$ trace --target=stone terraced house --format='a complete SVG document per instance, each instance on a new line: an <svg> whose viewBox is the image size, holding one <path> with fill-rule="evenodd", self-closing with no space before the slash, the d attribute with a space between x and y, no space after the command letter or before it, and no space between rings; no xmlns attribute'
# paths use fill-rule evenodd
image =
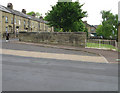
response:
<svg viewBox="0 0 120 93"><path fill-rule="evenodd" d="M22 31L35 32L39 31L43 32L47 31L48 32L53 32L54 30L54 28L47 25L46 26L47 21L45 21L41 18L43 17L38 18L34 17L36 16L34 15L31 16L26 14L26 10L24 9L22 9L22 12L17 11L13 9L13 7L12 3L8 3L7 7L0 5L0 34L2 34L4 36L5 33L10 33L11 35L11 33L16 37L19 32Z"/></svg>

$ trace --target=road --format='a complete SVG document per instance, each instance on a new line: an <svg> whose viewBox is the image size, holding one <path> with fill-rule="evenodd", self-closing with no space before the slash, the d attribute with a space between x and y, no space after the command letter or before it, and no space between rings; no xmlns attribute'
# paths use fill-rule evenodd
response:
<svg viewBox="0 0 120 93"><path fill-rule="evenodd" d="M2 85L3 91L117 91L118 89L118 66L117 64L113 64L102 62L96 61L98 60L92 62L92 61L100 57L97 55L84 52L80 51L67 50L59 49L29 45L23 44L7 43L3 42L2 45L3 51L4 49L2 56ZM73 57L70 61L71 54ZM83 57L84 61L79 58ZM43 56L44 52L47 56ZM24 53L27 53L27 56L24 55ZM11 52L9 53L5 52L7 51ZM94 59L91 60L90 57ZM40 56L35 56L35 55L39 55ZM88 60L87 62L87 58L89 58Z"/></svg>

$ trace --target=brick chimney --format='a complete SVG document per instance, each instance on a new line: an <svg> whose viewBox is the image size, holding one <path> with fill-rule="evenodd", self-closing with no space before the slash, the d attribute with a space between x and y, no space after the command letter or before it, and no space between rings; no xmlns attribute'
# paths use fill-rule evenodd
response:
<svg viewBox="0 0 120 93"><path fill-rule="evenodd" d="M26 14L26 10L24 9L22 9L22 13Z"/></svg>
<svg viewBox="0 0 120 93"><path fill-rule="evenodd" d="M8 3L7 6L7 8L13 9L13 7L12 3Z"/></svg>

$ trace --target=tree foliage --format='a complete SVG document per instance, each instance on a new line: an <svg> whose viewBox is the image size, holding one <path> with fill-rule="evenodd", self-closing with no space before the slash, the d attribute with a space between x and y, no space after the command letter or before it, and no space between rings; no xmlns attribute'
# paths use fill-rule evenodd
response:
<svg viewBox="0 0 120 93"><path fill-rule="evenodd" d="M102 36L103 36L102 29L103 26L101 25L99 25L96 30L97 35Z"/></svg>
<svg viewBox="0 0 120 93"><path fill-rule="evenodd" d="M97 34L100 35L102 35L104 38L111 39L109 38L113 39L117 37L117 31L118 19L118 15L116 14L117 15L112 15L114 14L110 12L112 11L103 11L101 12L103 21L102 20L102 25L100 25L97 29Z"/></svg>
<svg viewBox="0 0 120 93"><path fill-rule="evenodd" d="M51 26L52 26L56 29L60 29L61 31L61 28L63 32L69 32L67 31L72 32L70 31L75 32L76 32L85 30L85 26L84 26L82 21L81 19L87 16L87 12L82 10L83 9L81 9L83 5L79 5L81 4L77 2L56 2L58 3L54 6L52 6L52 10L48 12L45 18L45 20L49 22L48 24Z"/></svg>
<svg viewBox="0 0 120 93"><path fill-rule="evenodd" d="M29 15L33 16L32 15L36 13L33 11L30 12L26 14Z"/></svg>
<svg viewBox="0 0 120 93"><path fill-rule="evenodd" d="M30 11L32 12L27 13L27 15L31 15L31 17L34 13L36 15L34 16L38 18L43 15L38 12Z"/></svg>
<svg viewBox="0 0 120 93"><path fill-rule="evenodd" d="M37 12L35 13L37 18L38 18L43 15L38 12Z"/></svg>

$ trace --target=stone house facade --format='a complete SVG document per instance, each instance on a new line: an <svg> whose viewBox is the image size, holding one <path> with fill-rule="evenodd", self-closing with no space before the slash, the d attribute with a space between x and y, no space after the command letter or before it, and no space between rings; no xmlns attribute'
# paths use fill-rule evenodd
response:
<svg viewBox="0 0 120 93"><path fill-rule="evenodd" d="M88 37L91 37L91 34L96 35L96 31L97 25L93 26L95 25L91 25L87 23L87 21L82 22L84 23L88 30Z"/></svg>
<svg viewBox="0 0 120 93"><path fill-rule="evenodd" d="M41 18L36 18L35 15L31 16L26 14L26 10L24 9L22 9L22 12L17 11L13 9L13 7L12 3L8 3L7 7L0 5L0 34L2 34L2 35L6 33L13 33L15 36L15 38L20 31L35 32L41 31L42 32L46 31L47 32L54 32L54 28L49 26L45 23L48 23Z"/></svg>

